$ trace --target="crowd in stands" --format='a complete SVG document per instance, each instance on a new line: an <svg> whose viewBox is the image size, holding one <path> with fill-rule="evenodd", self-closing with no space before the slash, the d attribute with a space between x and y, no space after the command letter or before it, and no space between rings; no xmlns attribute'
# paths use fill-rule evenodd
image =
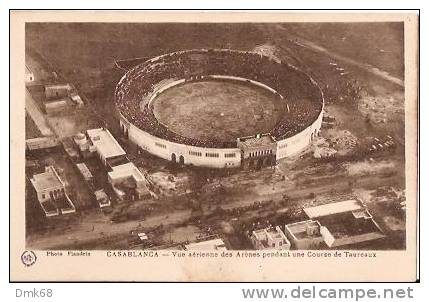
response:
<svg viewBox="0 0 429 302"><path fill-rule="evenodd" d="M270 134L279 140L293 135L301 131L313 123L318 116L322 108L322 98L319 90L304 73L298 71L288 64L279 64L268 57L257 53L227 50L191 50L178 52L161 56L139 65L128 72L118 85L115 93L116 105L121 114L136 126L156 136L180 143L201 147L224 148L231 148L236 147L236 141L227 141L205 140L185 137L173 132L159 122L154 115L152 109L147 103L153 93L159 89L159 83L168 79L184 79L188 81L200 80L209 75L223 75L240 77L260 82L274 89L284 97L282 101L287 102L288 109Z"/></svg>

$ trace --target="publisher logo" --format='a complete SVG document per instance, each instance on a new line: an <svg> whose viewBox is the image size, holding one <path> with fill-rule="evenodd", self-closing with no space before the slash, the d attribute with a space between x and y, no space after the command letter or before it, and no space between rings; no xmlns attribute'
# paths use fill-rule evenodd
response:
<svg viewBox="0 0 429 302"><path fill-rule="evenodd" d="M32 251L24 251L21 256L21 260L23 264L27 267L29 267L33 265L36 262L37 258L36 254Z"/></svg>

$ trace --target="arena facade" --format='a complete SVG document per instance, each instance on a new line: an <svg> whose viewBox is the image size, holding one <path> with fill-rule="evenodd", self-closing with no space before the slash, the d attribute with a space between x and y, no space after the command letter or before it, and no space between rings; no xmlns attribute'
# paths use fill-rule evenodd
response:
<svg viewBox="0 0 429 302"><path fill-rule="evenodd" d="M225 49L200 49L181 51L162 55L146 61L130 69L122 78L118 84L115 93L115 102L120 118L120 124L123 134L138 146L139 150L148 152L161 158L183 165L191 165L216 168L255 167L274 165L278 160L295 155L309 146L314 138L319 134L322 122L324 103L322 91L314 80L307 74L286 62L282 62L258 53ZM264 89L270 92L285 108L275 125L269 132L237 137L233 140L229 139L188 137L173 131L155 116L153 109L158 96L170 89L193 82L217 80L238 82Z"/></svg>

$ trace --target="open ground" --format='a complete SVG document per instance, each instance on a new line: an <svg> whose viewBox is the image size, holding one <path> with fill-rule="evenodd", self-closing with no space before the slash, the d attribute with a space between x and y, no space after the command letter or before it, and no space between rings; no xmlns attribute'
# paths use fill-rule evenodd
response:
<svg viewBox="0 0 429 302"><path fill-rule="evenodd" d="M285 102L267 90L252 85L248 85L233 81L201 81L178 86L169 89L154 100L154 113L158 120L171 130L186 137L190 137L206 139L215 139L219 141L234 141L239 137L249 136L258 133L267 133L273 128L286 109Z"/></svg>

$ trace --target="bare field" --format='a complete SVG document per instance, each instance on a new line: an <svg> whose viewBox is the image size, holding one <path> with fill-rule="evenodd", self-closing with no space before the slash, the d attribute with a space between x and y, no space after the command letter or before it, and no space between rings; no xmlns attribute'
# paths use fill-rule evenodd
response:
<svg viewBox="0 0 429 302"><path fill-rule="evenodd" d="M184 136L205 139L216 139L220 141L234 141L238 137L270 132L284 112L285 107L280 98L276 97L271 93L263 89L253 86L230 81L205 81L196 82L174 87L161 94L154 102L154 113L158 120L171 130Z"/></svg>
<svg viewBox="0 0 429 302"><path fill-rule="evenodd" d="M404 74L404 65L403 50L404 46L403 29L403 23L399 22L393 22L391 23L344 23L340 24L336 23L286 23L279 26L279 30L283 30L290 34L310 40L322 46L334 50L342 55L353 58L359 61L368 63L372 65L386 70L393 75L403 78Z"/></svg>

